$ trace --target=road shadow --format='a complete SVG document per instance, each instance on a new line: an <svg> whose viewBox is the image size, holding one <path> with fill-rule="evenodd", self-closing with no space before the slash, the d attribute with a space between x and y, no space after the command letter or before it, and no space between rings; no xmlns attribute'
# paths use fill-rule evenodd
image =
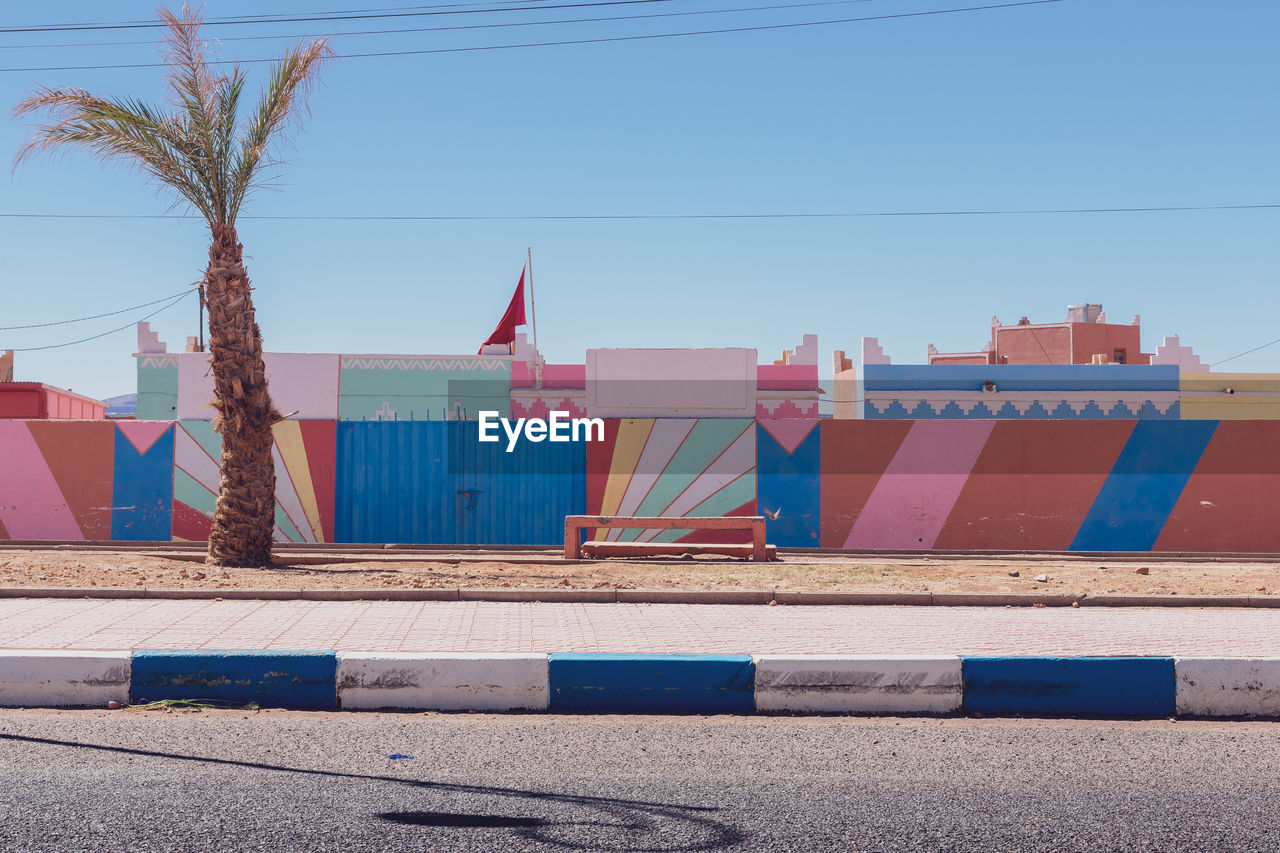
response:
<svg viewBox="0 0 1280 853"><path fill-rule="evenodd" d="M375 819L411 826L489 829L507 829L527 839L563 849L655 853L662 851L713 851L731 849L746 840L745 833L713 816L720 807L676 804L598 796L557 793L518 788L440 782L338 771L290 767L260 762L202 756L0 732L0 741L94 750L124 755L365 782L382 782L423 790L503 797L542 804L579 806L599 812L604 819L591 821L499 815L469 814L422 811L384 812L371 816ZM584 829L610 830L623 835L624 840L611 841L564 836L567 831L581 834ZM682 824L678 832L672 832L673 824Z"/></svg>
<svg viewBox="0 0 1280 853"><path fill-rule="evenodd" d="M541 827L549 822L541 818L517 817L500 815L418 811L405 812L382 812L374 816L380 819L395 823L418 826L479 828L530 827Z"/></svg>

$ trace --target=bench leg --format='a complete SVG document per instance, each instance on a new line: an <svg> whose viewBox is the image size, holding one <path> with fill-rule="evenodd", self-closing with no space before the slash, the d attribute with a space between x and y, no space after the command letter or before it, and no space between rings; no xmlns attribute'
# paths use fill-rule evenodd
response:
<svg viewBox="0 0 1280 853"><path fill-rule="evenodd" d="M564 552L564 559L569 560L578 560L581 556L581 530L576 525L566 524L565 529Z"/></svg>
<svg viewBox="0 0 1280 853"><path fill-rule="evenodd" d="M752 560L758 562L767 561L766 536L764 521L752 522Z"/></svg>

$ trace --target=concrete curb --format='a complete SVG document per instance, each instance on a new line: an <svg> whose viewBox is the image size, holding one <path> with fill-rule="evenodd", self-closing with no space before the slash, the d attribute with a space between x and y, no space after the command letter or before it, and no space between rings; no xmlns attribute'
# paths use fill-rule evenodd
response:
<svg viewBox="0 0 1280 853"><path fill-rule="evenodd" d="M337 652L337 702L342 709L396 709L468 711L547 710L549 702L548 655L509 653L456 653L422 654L369 652Z"/></svg>
<svg viewBox="0 0 1280 853"><path fill-rule="evenodd" d="M563 712L748 714L789 713L938 714L962 711L970 713L1135 716L1280 716L1280 658L862 656L858 655L466 654L353 653L316 650L284 652L251 651L81 652L55 651L0 651L0 706L99 707L111 703L201 699L299 709L514 710Z"/></svg>
<svg viewBox="0 0 1280 853"><path fill-rule="evenodd" d="M130 694L132 653L125 651L63 651L59 650L19 651L2 650L0 654L0 705L25 707L102 706L114 701L123 703L128 701Z"/></svg>
<svg viewBox="0 0 1280 853"><path fill-rule="evenodd" d="M1179 658L1175 660L1177 714L1204 716L1242 716L1246 715L1280 717L1280 659L1240 658Z"/></svg>
<svg viewBox="0 0 1280 853"><path fill-rule="evenodd" d="M764 655L756 657L755 704L758 712L827 713L915 713L942 714L958 711L962 705L962 659L954 655L893 657L858 655L838 656Z"/></svg>
<svg viewBox="0 0 1280 853"><path fill-rule="evenodd" d="M870 591L774 590L586 589L561 588L539 589L509 588L283 589L47 587L24 587L0 586L0 598L183 599L362 601L464 601L623 603L734 604L825 605L966 606L1005 607L1028 606L1183 607L1245 607L1280 608L1280 595L1184 595L1041 593L947 593Z"/></svg>
<svg viewBox="0 0 1280 853"><path fill-rule="evenodd" d="M240 704L255 703L266 706L305 709L331 709L337 706L336 653L323 651L166 651L160 652L138 651L133 653L129 691L131 701L143 703L160 700L200 699Z"/></svg>

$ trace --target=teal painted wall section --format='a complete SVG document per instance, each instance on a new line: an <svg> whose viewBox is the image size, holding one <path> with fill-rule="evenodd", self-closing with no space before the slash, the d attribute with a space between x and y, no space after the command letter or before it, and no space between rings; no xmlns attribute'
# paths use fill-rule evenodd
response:
<svg viewBox="0 0 1280 853"><path fill-rule="evenodd" d="M178 388L178 363L176 355L159 354L139 356L137 372L137 420L171 420L176 419Z"/></svg>
<svg viewBox="0 0 1280 853"><path fill-rule="evenodd" d="M341 360L339 392L339 419L343 421L433 421L477 418L480 411L497 411L504 417L508 415L512 363L508 358L489 356L463 357L414 356L410 357L343 356Z"/></svg>

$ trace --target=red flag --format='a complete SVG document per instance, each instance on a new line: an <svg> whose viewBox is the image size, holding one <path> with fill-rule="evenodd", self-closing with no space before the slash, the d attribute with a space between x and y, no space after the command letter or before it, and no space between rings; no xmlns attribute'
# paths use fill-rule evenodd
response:
<svg viewBox="0 0 1280 853"><path fill-rule="evenodd" d="M514 294L501 320L493 332L482 345L480 351L483 351L483 347L492 344L512 344L515 339L515 330L517 326L525 324L524 291L525 269L523 268Z"/></svg>

